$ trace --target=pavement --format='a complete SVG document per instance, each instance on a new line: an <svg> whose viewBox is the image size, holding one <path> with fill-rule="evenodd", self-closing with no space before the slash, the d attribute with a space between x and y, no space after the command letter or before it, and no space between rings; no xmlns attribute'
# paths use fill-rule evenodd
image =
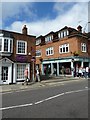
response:
<svg viewBox="0 0 90 120"><path fill-rule="evenodd" d="M67 81L73 81L77 80L77 81L81 80L85 80L85 78L79 78L81 79L74 77L62 77L58 76L60 77L53 77L46 80L42 80L41 82L31 82L27 84L29 85L22 85L22 83L7 85L0 85L0 93L11 92L23 90L32 89L36 89L41 87L45 87L48 86L53 85Z"/></svg>

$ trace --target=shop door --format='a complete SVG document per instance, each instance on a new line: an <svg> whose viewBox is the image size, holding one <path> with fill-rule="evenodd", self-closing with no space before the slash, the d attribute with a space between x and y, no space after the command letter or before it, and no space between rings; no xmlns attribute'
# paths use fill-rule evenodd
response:
<svg viewBox="0 0 90 120"><path fill-rule="evenodd" d="M1 79L4 84L7 84L8 82L8 67L4 66L2 66L2 74Z"/></svg>

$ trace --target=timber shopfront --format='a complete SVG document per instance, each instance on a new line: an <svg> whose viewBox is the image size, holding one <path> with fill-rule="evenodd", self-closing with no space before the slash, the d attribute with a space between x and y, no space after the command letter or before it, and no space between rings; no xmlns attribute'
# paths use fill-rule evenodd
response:
<svg viewBox="0 0 90 120"><path fill-rule="evenodd" d="M25 80L24 75L24 71L27 66L29 72L28 77L29 79L30 77L30 63L15 63L7 58L4 58L0 60L0 74L1 72L0 79L0 84L11 84L21 82Z"/></svg>

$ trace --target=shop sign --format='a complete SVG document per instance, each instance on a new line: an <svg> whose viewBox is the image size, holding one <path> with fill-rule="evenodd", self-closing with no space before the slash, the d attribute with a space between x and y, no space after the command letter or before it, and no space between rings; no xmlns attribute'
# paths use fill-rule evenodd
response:
<svg viewBox="0 0 90 120"><path fill-rule="evenodd" d="M26 62L27 61L27 57L22 55L17 55L16 57L16 61L21 62Z"/></svg>

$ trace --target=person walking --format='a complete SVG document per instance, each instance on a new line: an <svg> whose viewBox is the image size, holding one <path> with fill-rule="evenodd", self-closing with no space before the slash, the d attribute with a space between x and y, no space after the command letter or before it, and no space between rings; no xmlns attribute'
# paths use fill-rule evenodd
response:
<svg viewBox="0 0 90 120"><path fill-rule="evenodd" d="M79 78L82 77L82 67L80 67L79 70Z"/></svg>
<svg viewBox="0 0 90 120"><path fill-rule="evenodd" d="M82 69L82 75L85 79L86 75L86 71L84 66Z"/></svg>
<svg viewBox="0 0 90 120"><path fill-rule="evenodd" d="M40 72L38 68L36 71L36 81L39 82L40 82Z"/></svg>
<svg viewBox="0 0 90 120"><path fill-rule="evenodd" d="M26 82L26 85L28 85L28 68L26 68L24 72L25 82L24 80L23 86Z"/></svg>
<svg viewBox="0 0 90 120"><path fill-rule="evenodd" d="M89 67L86 67L86 78L88 78L89 71Z"/></svg>

